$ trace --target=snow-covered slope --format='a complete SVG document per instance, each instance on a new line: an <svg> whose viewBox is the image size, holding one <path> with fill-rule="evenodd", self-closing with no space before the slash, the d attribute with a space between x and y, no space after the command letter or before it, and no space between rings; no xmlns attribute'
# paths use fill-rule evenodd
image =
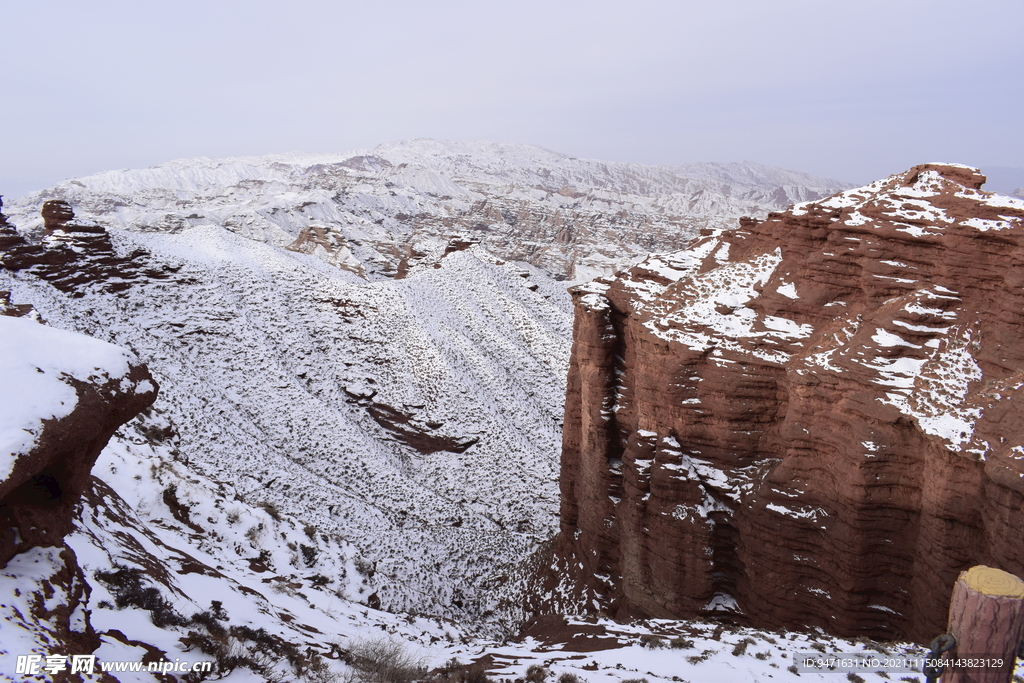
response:
<svg viewBox="0 0 1024 683"><path fill-rule="evenodd" d="M501 262L477 247L437 252L402 280L369 283L312 257L238 236L209 225L169 235L112 231L115 255L90 254L81 265L134 253L157 270L166 265L177 271L172 279L139 281L121 292L105 291L106 280L62 292L40 277L0 270L0 285L16 303L31 302L50 324L91 334L129 348L146 360L162 389L156 408L176 426L177 457L190 470L216 481L228 481L248 504L274 506L329 535L338 535L357 546L374 569L373 592L385 608L480 614L491 608L478 602L480 586L553 532L557 502L556 475L570 320L558 285L524 267ZM276 542L255 537L243 547L222 549L229 555L248 556Z"/></svg>
<svg viewBox="0 0 1024 683"><path fill-rule="evenodd" d="M250 238L315 254L372 280L404 272L406 262L417 259L423 241L469 234L501 258L526 261L561 279L582 280L611 271L655 251L678 250L702 228L730 227L741 215L759 216L793 203L823 197L847 186L840 182L746 162L727 164L699 163L667 167L577 159L531 145L413 140L335 155L284 154L259 157L181 159L146 169L111 171L65 182L14 202L7 211L23 230L38 224L38 207L44 199L64 199L105 225L139 231L174 232L197 226L218 225Z"/></svg>

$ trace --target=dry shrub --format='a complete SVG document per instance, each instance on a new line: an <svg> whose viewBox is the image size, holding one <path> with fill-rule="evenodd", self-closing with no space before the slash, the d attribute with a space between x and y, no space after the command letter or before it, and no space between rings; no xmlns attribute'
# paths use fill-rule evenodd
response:
<svg viewBox="0 0 1024 683"><path fill-rule="evenodd" d="M386 638L358 641L350 649L351 666L359 673L359 678L367 683L410 683L423 677L427 670L424 658L410 653L402 642Z"/></svg>

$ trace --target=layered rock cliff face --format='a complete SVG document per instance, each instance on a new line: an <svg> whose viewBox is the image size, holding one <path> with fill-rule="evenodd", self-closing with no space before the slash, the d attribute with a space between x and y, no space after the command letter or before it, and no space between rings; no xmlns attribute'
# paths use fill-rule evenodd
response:
<svg viewBox="0 0 1024 683"><path fill-rule="evenodd" d="M985 178L970 167L931 164L768 217L765 221L741 220L739 230L702 237L682 252L653 257L615 278L574 288L576 314L563 443L561 531L555 557L570 579L548 600L632 616L664 617L719 612L765 627L817 626L839 634L928 639L942 631L951 587L959 571L979 562L1019 574L1024 570L1024 420L1024 201L980 191Z"/></svg>
<svg viewBox="0 0 1024 683"><path fill-rule="evenodd" d="M26 271L50 283L60 291L76 298L84 296L85 292L93 288L110 293L120 292L141 281L162 280L172 277L177 270L174 266L152 267L147 260L147 253L143 248L127 253L117 253L106 229L94 222L77 220L70 205L60 199L44 202L41 212L45 227L38 241L29 241L4 218L0 221L0 268L11 272Z"/></svg>

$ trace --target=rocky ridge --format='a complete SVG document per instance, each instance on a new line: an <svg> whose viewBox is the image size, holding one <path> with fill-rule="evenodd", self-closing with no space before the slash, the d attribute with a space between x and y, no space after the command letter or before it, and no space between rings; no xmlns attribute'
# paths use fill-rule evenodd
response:
<svg viewBox="0 0 1024 683"><path fill-rule="evenodd" d="M737 231L709 234L680 252L650 258L618 276L572 289L576 313L567 395L561 478L561 530L552 565L569 577L546 594L549 609L602 609L621 616L673 617L712 613L765 627L819 627L838 634L929 639L943 630L950 589L959 571L975 563L996 566L1019 575L1024 571L1024 547L1017 541L1024 522L1024 438L1019 415L1024 379L1024 201L981 191L985 178L972 167L929 163L883 180L757 220L743 218Z"/></svg>

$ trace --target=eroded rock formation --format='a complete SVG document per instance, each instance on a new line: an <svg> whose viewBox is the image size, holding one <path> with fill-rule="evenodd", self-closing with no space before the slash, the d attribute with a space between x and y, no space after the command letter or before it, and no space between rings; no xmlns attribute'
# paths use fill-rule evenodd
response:
<svg viewBox="0 0 1024 683"><path fill-rule="evenodd" d="M93 464L115 430L151 404L158 390L147 368L122 349L91 338L42 325L32 320L0 315L0 381L4 395L0 399L0 569L15 555L37 546L62 546L63 537L71 531L74 508L88 485Z"/></svg>
<svg viewBox="0 0 1024 683"><path fill-rule="evenodd" d="M86 220L76 219L72 209L65 201L52 200L44 203L41 212L44 222L43 234L37 239L23 235L4 218L0 218L0 267L12 271L27 270L49 282L61 291L80 298L89 286L108 292L123 291L137 282L172 278L178 270L172 266L153 267L149 262L147 253L139 248L129 252L119 252L104 227Z"/></svg>
<svg viewBox="0 0 1024 683"><path fill-rule="evenodd" d="M50 200L43 203L41 210L41 214L44 220L44 227L48 230L53 230L61 227L74 219L75 217L72 207L66 201L60 200Z"/></svg>
<svg viewBox="0 0 1024 683"><path fill-rule="evenodd" d="M839 634L928 639L943 631L950 590L960 570L978 563L1020 574L1024 568L1024 414L1024 201L980 191L985 179L976 169L953 165L925 165L819 202L800 204L760 222L745 219L736 231L704 236L681 252L651 258L617 277L574 288L576 315L567 397L561 480L561 533L555 549L556 563L571 579L547 596L549 604L607 610L622 616L670 617L720 611L763 627L817 626Z"/></svg>

